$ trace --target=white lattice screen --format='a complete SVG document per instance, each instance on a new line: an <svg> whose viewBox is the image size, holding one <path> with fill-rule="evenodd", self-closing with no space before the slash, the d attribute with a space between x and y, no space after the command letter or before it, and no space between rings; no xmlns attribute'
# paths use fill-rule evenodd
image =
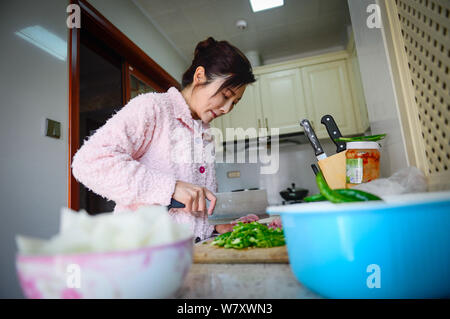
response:
<svg viewBox="0 0 450 319"><path fill-rule="evenodd" d="M449 87L450 83L449 69L450 63L450 0L395 0L410 72L413 86L415 90L415 98L418 108L418 115L421 125L421 132L426 145L425 155L428 161L427 166L428 174L448 172L450 164L450 131L449 127L450 101Z"/></svg>

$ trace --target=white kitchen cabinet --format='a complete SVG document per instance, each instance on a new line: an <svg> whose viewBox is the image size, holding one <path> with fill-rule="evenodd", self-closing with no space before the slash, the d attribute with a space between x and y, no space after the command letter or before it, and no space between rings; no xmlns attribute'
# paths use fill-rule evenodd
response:
<svg viewBox="0 0 450 319"><path fill-rule="evenodd" d="M329 114L333 116L340 130L343 135L350 135L358 132L358 125L353 102L350 82L347 67L346 60L341 60L321 64L309 66L302 68L302 75L305 94L308 118L312 123L318 137L323 138L328 136L325 126L320 123L322 116Z"/></svg>
<svg viewBox="0 0 450 319"><path fill-rule="evenodd" d="M307 116L306 111L301 78L299 68L294 69L279 71L261 75L261 90L262 112L264 117L263 126L269 128L279 128L279 135L302 131L299 121Z"/></svg>
<svg viewBox="0 0 450 319"><path fill-rule="evenodd" d="M322 116L329 114L333 116L341 131L344 136L364 133L369 125L366 106L360 78L356 55L353 48L347 51L343 51L258 67L253 70L258 82L248 85L242 98L232 112L213 121L213 126L220 128L223 134L223 140L216 143L220 151L223 142L241 138L226 134L226 128L240 128L244 130L254 127L259 133L259 128L279 128L279 134L285 134L302 132L303 128L299 124L303 118L309 118L319 138L329 138L325 128L320 122Z"/></svg>

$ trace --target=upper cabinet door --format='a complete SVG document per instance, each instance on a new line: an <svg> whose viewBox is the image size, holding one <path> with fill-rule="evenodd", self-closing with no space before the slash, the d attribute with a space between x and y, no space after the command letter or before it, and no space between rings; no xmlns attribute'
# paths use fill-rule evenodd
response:
<svg viewBox="0 0 450 319"><path fill-rule="evenodd" d="M263 126L268 128L270 134L270 128L279 128L281 134L292 133L302 131L302 128L299 123L306 115L305 102L299 68L285 70L261 75L261 95L264 119L263 120Z"/></svg>
<svg viewBox="0 0 450 319"><path fill-rule="evenodd" d="M302 68L302 74L309 120L313 122L313 126L319 138L329 137L325 128L320 122L323 115L329 114L333 116L342 134L347 135L355 134L357 130L357 126L349 81L345 60L342 60L309 66Z"/></svg>
<svg viewBox="0 0 450 319"><path fill-rule="evenodd" d="M262 123L261 104L259 90L260 83L258 77L255 83L247 85L247 86L241 99L235 106L231 112L223 116L222 115L223 123L223 127L224 141L244 139L244 136L236 136L233 134L227 134L226 128L241 129L244 131L251 129L255 129L254 132L258 133L258 128ZM250 138L257 136L245 136Z"/></svg>

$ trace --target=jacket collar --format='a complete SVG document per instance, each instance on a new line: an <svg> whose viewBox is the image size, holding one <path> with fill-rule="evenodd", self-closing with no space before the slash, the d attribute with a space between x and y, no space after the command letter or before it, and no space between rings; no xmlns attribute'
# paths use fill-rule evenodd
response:
<svg viewBox="0 0 450 319"><path fill-rule="evenodd" d="M193 120L189 107L180 91L174 87L171 87L168 91L172 106L175 118L179 119L180 120L187 126L191 129L193 129Z"/></svg>
<svg viewBox="0 0 450 319"><path fill-rule="evenodd" d="M176 87L171 87L168 91L172 106L175 118L181 120L189 129L194 130L194 120L192 117L191 112L187 103L180 91ZM207 130L209 131L210 125L205 123L201 122L202 126L202 130L205 138L210 139L212 135L208 132L204 132Z"/></svg>

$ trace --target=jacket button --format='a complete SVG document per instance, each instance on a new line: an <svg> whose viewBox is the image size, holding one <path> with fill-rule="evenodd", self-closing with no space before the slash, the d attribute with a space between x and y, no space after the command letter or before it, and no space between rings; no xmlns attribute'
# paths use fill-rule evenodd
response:
<svg viewBox="0 0 450 319"><path fill-rule="evenodd" d="M200 173L202 173L202 175L205 171L204 165L203 167L202 165L199 169Z"/></svg>

